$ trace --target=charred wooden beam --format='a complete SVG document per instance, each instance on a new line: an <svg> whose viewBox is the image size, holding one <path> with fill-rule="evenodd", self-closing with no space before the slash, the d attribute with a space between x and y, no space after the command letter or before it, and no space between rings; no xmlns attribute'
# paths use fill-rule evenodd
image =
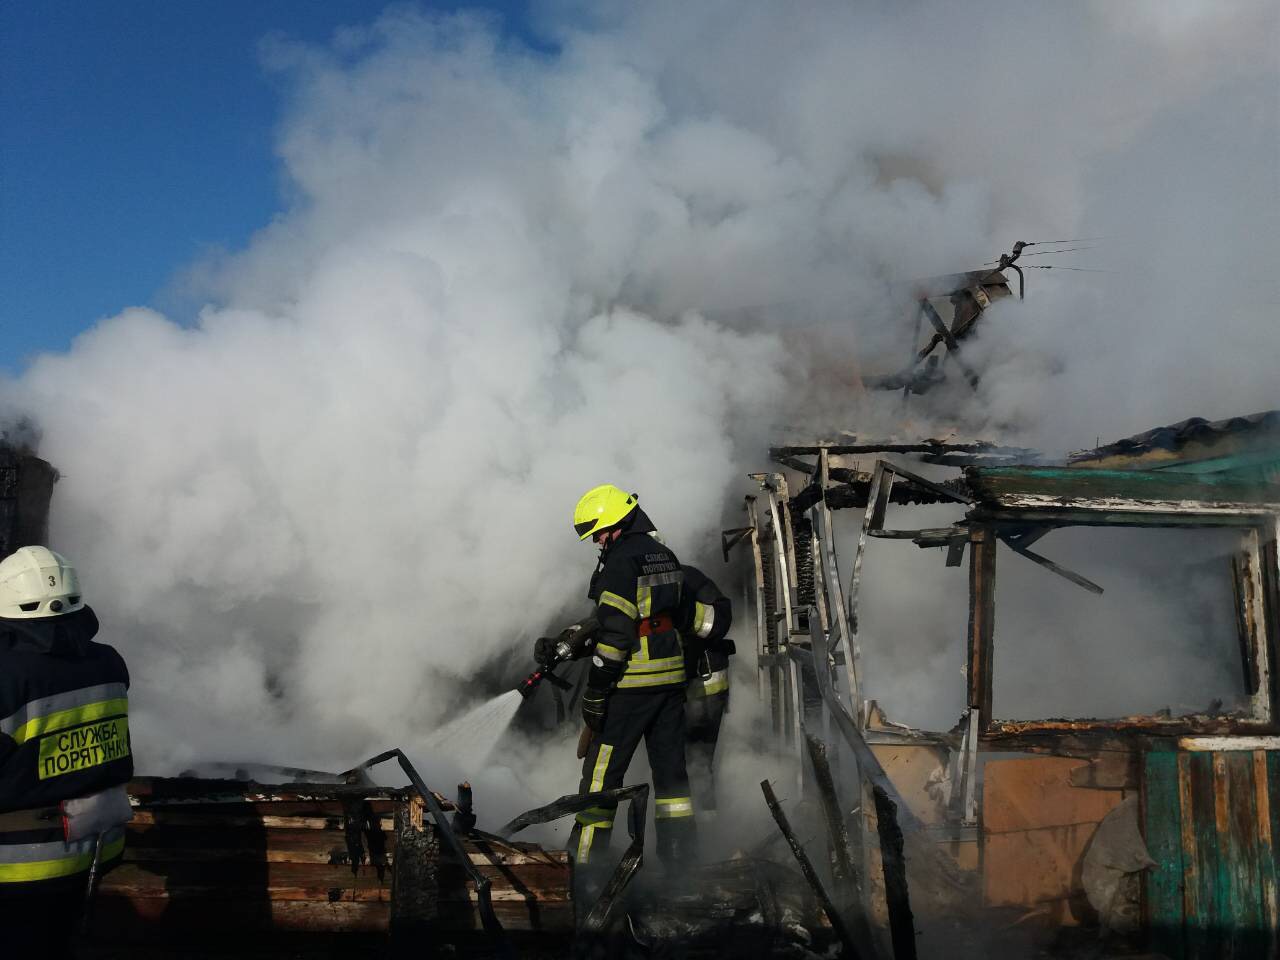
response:
<svg viewBox="0 0 1280 960"><path fill-rule="evenodd" d="M805 738L808 755L813 770L825 821L828 829L828 838L832 856L832 874L837 883L859 884L860 880L853 865L850 849L848 829L841 812L829 763L825 744L806 729Z"/></svg>
<svg viewBox="0 0 1280 960"><path fill-rule="evenodd" d="M1239 527L1258 527L1267 520L1256 508L1216 512L1198 509L1208 504L1167 504L1167 513L1155 508L1137 510L1133 501L1092 501L1066 507L1061 506L1004 508L979 505L966 515L970 521L998 526L1036 524L1058 527L1111 525L1204 528Z"/></svg>
<svg viewBox="0 0 1280 960"><path fill-rule="evenodd" d="M1153 716L1149 715L1109 719L1087 718L1031 720L992 720L986 725L983 735L984 742L1009 744L1016 742L1023 746L1050 739L1095 734L1101 738L1120 739L1138 737L1174 737L1200 735L1222 735L1259 736L1274 733L1274 723L1237 716L1218 716L1192 715L1180 717Z"/></svg>
<svg viewBox="0 0 1280 960"><path fill-rule="evenodd" d="M1081 467L995 466L966 468L965 479L982 502L1005 507L1030 508L1075 508L1143 513L1162 512L1242 513L1280 510L1280 491L1275 485L1242 483L1227 475L1132 470L1092 469Z"/></svg>
<svg viewBox="0 0 1280 960"><path fill-rule="evenodd" d="M795 835L784 812L781 808L768 780L762 780L760 785L771 813L797 861L803 874L819 901L825 914L844 947L844 956L855 959L866 957L870 960L871 955L860 951L854 941L839 912L829 897L803 847Z"/></svg>
<svg viewBox="0 0 1280 960"><path fill-rule="evenodd" d="M970 612L968 630L968 706L978 709L982 718L991 717L992 687L992 664L994 633L994 605L996 542L993 531L988 527L977 525L970 529Z"/></svg>
<svg viewBox="0 0 1280 960"><path fill-rule="evenodd" d="M898 806L882 788L872 786L877 818L877 831L879 836L890 931L895 960L915 960L916 956L914 917L911 909L904 851L904 837L897 818Z"/></svg>
<svg viewBox="0 0 1280 960"><path fill-rule="evenodd" d="M474 831L476 824L476 819L473 808L473 791L469 782L465 781L458 785L456 807L453 817L452 826L455 832L463 837Z"/></svg>
<svg viewBox="0 0 1280 960"><path fill-rule="evenodd" d="M770 448L770 457L775 460L780 456L816 456L823 448L831 455L840 455L882 453L969 453L996 454L1028 457L1037 455L1037 451L1026 448L1007 447L987 441L958 442L941 439L926 439L912 443L904 443L887 440L836 442L778 446Z"/></svg>

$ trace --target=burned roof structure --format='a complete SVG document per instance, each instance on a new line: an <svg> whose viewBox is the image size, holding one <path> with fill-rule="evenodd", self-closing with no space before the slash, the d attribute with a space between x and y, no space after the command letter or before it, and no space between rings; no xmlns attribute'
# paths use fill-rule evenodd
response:
<svg viewBox="0 0 1280 960"><path fill-rule="evenodd" d="M1063 944L1090 927L1128 936L1130 949L1154 949L1169 957L1277 955L1276 811L1280 809L1280 703L1277 675L1280 497L1280 413L1273 411L1221 421L1188 420L1051 462L994 444L940 440L789 443L771 451L780 469L753 475L761 492L746 499L747 527L726 532L725 552L743 544L757 628L757 665L779 742L802 749L817 737L842 773L831 787L806 767L805 790L837 793L838 825L850 839L859 912L873 920L884 956L963 955L964 938L949 923L963 917L990 933L1014 916L1033 917L1047 942ZM867 687L865 654L911 640L908 608L873 632L867 627L860 592L870 564L892 562L889 552L868 558L868 545L880 540L942 550L936 573L967 566L967 605L949 610L963 636L962 715L955 727L935 732L890 721ZM914 581L907 606L935 603L937 586ZM1174 693L1144 691L1143 677L1158 674ZM930 526L889 523L929 508ZM951 504L953 521L936 525L938 504ZM849 515L838 557L836 516ZM988 935L974 955L1004 950ZM896 715L920 705L890 704Z"/></svg>

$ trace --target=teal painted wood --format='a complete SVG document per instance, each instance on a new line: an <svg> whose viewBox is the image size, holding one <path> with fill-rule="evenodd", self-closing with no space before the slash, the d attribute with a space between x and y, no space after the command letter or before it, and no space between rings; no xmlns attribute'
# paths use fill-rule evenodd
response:
<svg viewBox="0 0 1280 960"><path fill-rule="evenodd" d="M970 467L965 476L981 501L990 501L1005 495L1015 496L1031 494L1067 498L1112 498L1123 499L1253 503L1271 501L1278 495L1275 487L1242 480L1230 472L1197 474L1167 470L1124 470L1048 467Z"/></svg>
<svg viewBox="0 0 1280 960"><path fill-rule="evenodd" d="M1187 953L1198 960L1223 956L1219 951L1224 917L1229 916L1229 908L1223 901L1224 891L1220 884L1218 834L1214 810L1213 753L1191 753L1189 760L1192 805L1191 820L1195 843L1194 866L1195 897L1199 910L1186 917Z"/></svg>
<svg viewBox="0 0 1280 960"><path fill-rule="evenodd" d="M1172 960L1185 960L1183 885L1183 853L1181 839L1181 811L1178 792L1177 752L1171 751L1151 751L1145 755L1143 785L1144 835L1148 850L1156 865L1146 873L1146 916L1152 947Z"/></svg>
<svg viewBox="0 0 1280 960"><path fill-rule="evenodd" d="M1203 474L1194 474L1188 471L1176 471L1168 468L1147 470L1099 469L1081 467L997 466L970 467L968 473L979 481L999 482L1004 486L1011 486L1013 482L1038 480L1086 485L1090 484L1111 482L1132 484L1137 489L1148 485L1183 487L1232 485L1233 479L1227 472L1214 472Z"/></svg>
<svg viewBox="0 0 1280 960"><path fill-rule="evenodd" d="M1280 461L1274 450L1244 452L1198 461L1173 461L1151 464L1149 469L1162 471L1193 474L1229 474L1233 480L1246 481L1263 476L1280 466Z"/></svg>

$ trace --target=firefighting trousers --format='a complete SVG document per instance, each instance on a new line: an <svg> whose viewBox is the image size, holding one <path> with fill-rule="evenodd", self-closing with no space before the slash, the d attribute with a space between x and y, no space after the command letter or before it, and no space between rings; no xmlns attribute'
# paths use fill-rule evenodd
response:
<svg viewBox="0 0 1280 960"><path fill-rule="evenodd" d="M88 872L52 880L29 883L0 883L0 941L4 948L0 953L4 956L38 956L45 960L69 960L73 957L72 938L78 932L85 903Z"/></svg>
<svg viewBox="0 0 1280 960"><path fill-rule="evenodd" d="M615 691L609 698L604 725L585 756L579 792L584 793L623 787L625 773L643 737L653 778L657 853L665 863L676 862L694 857L695 827L685 757L685 694L683 687L649 692ZM609 846L618 804L612 803L586 809L578 814L567 845L579 867L598 862Z"/></svg>
<svg viewBox="0 0 1280 960"><path fill-rule="evenodd" d="M713 764L716 747L723 717L728 705L729 691L725 691L707 696L689 696L686 705L686 757L692 795L698 816L714 815L717 809Z"/></svg>

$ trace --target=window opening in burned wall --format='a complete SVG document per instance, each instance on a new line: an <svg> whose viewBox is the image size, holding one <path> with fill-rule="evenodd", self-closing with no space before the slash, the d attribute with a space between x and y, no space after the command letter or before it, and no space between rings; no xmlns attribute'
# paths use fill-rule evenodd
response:
<svg viewBox="0 0 1280 960"><path fill-rule="evenodd" d="M1125 717L1199 731L1267 728L1273 719L1273 692L1269 665L1263 563L1275 533L1270 523L1242 526L1188 525L1184 516L1179 526L1098 524L1065 517L1062 524L996 524L991 528L997 541L995 572L985 587L995 599L974 596L975 607L987 603L993 623L986 662L991 668L991 716L1013 720L991 720L989 730L1009 730L1024 721L1096 721L1100 727Z"/></svg>

